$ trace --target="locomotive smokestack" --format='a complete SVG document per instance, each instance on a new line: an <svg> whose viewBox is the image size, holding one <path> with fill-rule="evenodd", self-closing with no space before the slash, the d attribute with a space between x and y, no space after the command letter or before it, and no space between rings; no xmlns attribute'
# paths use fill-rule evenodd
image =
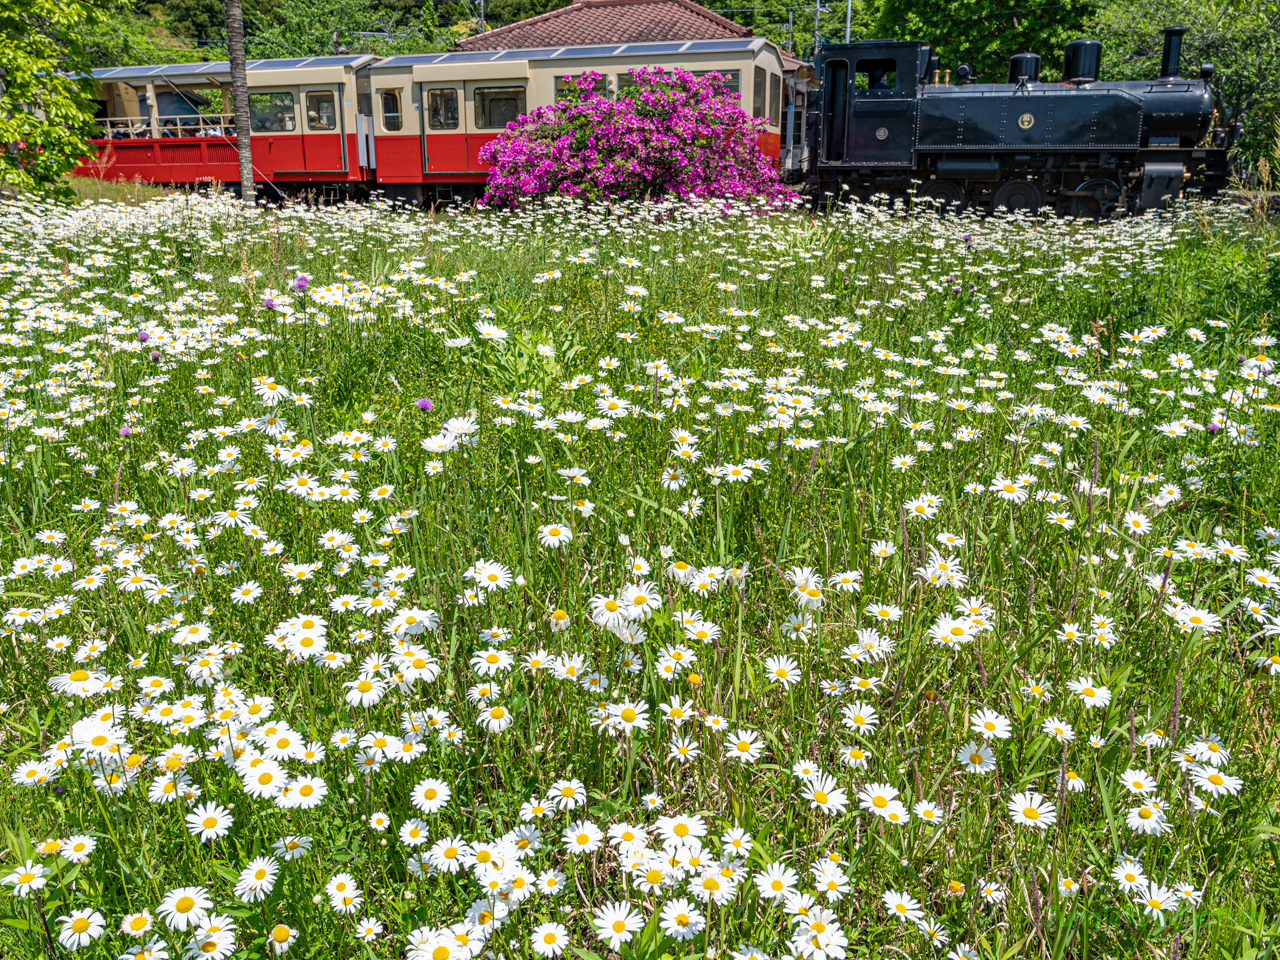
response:
<svg viewBox="0 0 1280 960"><path fill-rule="evenodd" d="M1182 39L1187 29L1182 27L1170 27L1163 30L1164 40L1160 78L1175 78L1179 76L1179 67Z"/></svg>

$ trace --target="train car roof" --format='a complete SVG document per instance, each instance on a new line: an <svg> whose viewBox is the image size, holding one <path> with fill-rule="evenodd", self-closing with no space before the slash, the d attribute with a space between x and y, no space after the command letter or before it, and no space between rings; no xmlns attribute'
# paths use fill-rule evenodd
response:
<svg viewBox="0 0 1280 960"><path fill-rule="evenodd" d="M335 67L355 69L366 68L397 68L418 65L447 65L511 61L570 59L594 59L716 53L753 53L770 42L761 36L741 38L606 44L575 45L541 48L479 51L463 51L394 56L385 59L368 54L249 60L246 67L248 72ZM230 81L229 61L204 62L127 66L95 69L89 72L96 81L134 83L157 79L175 83L220 83Z"/></svg>
<svg viewBox="0 0 1280 960"><path fill-rule="evenodd" d="M627 57L700 53L754 52L770 42L760 37L727 39L632 43L603 44L503 50L469 51L393 56L375 65L376 69L424 65L443 65L532 60Z"/></svg>
<svg viewBox="0 0 1280 960"><path fill-rule="evenodd" d="M230 65L228 61L129 66L93 69L90 74L96 81L127 82L155 79L164 79L178 82L202 79L218 80L230 78ZM371 54L324 56L293 58L248 60L246 67L248 71L261 71L283 69L337 67L359 68L379 58Z"/></svg>

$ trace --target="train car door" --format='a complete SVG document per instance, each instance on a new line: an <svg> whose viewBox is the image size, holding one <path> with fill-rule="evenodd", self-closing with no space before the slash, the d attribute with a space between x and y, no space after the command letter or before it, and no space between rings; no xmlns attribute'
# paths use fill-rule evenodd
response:
<svg viewBox="0 0 1280 960"><path fill-rule="evenodd" d="M459 82L426 82L419 84L423 115L422 129L424 174L457 174L468 170L467 140L462 109L463 84Z"/></svg>
<svg viewBox="0 0 1280 960"><path fill-rule="evenodd" d="M859 164L909 166L913 164L918 81L914 69L914 58L899 52L899 56L887 55L889 51L866 51L853 57L853 81L850 87L852 104L848 162Z"/></svg>
<svg viewBox="0 0 1280 960"><path fill-rule="evenodd" d="M478 154L481 147L498 136L508 124L526 112L526 82L522 79L518 81L488 80L467 82L467 98L473 110L467 138L467 170L478 173L488 171L488 165L479 160Z"/></svg>
<svg viewBox="0 0 1280 960"><path fill-rule="evenodd" d="M322 89L306 89L302 90L304 126L303 147L303 170L332 173L344 171L342 116L340 91L328 86Z"/></svg>

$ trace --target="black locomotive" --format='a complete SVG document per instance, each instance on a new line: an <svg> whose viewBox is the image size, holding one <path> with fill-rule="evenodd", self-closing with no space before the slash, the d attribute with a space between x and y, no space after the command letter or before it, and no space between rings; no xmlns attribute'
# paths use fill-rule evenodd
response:
<svg viewBox="0 0 1280 960"><path fill-rule="evenodd" d="M1178 75L1183 28L1165 29L1161 76L1152 82L1104 82L1099 79L1101 43L1079 39L1066 45L1062 82L1041 81L1039 56L1030 52L1010 58L1008 83L975 83L966 64L944 72L928 43L875 41L823 46L815 61L821 88L809 94L805 120L805 161L791 179L805 182L821 198L849 194L864 201L876 195L932 197L942 205L1032 211L1047 208L1065 215L1100 218L1158 208L1189 189L1211 197L1226 186L1229 173L1228 153L1241 128L1218 128L1209 84L1214 67L1202 64L1195 79Z"/></svg>

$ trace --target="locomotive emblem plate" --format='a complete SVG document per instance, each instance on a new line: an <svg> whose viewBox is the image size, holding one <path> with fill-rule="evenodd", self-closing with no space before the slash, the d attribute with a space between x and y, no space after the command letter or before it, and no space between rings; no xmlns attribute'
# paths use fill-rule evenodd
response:
<svg viewBox="0 0 1280 960"><path fill-rule="evenodd" d="M1029 130L1034 126L1035 118L1031 113L1025 113L1018 117L1018 126L1023 130Z"/></svg>
<svg viewBox="0 0 1280 960"><path fill-rule="evenodd" d="M888 138L890 132L884 127L880 127L875 131L875 135L878 140L884 140Z"/></svg>

